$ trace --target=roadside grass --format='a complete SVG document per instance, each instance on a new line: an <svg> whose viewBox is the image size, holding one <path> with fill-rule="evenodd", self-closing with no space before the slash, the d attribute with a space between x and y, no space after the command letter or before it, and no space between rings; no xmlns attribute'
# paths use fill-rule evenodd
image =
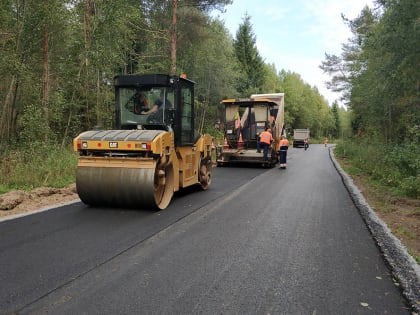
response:
<svg viewBox="0 0 420 315"><path fill-rule="evenodd" d="M370 144L367 140L357 143L349 141L343 142L338 142L334 152L339 158L348 160L350 163L348 170L349 174L355 174L359 171L369 175L370 178L377 181L390 189L395 196L405 196L413 198L420 198L420 147L414 143L409 143L398 146Z"/></svg>
<svg viewBox="0 0 420 315"><path fill-rule="evenodd" d="M407 145L398 148L378 146L364 143L338 142L334 151L337 160L345 172L349 174L375 212L379 215L391 230L394 235L405 245L409 254L420 264L420 163L417 155L418 149L413 146ZM411 178L417 179L413 182Z"/></svg>
<svg viewBox="0 0 420 315"><path fill-rule="evenodd" d="M410 231L408 230L403 226L397 226L394 230L396 234L402 237L410 239L415 239L416 237L416 235Z"/></svg>
<svg viewBox="0 0 420 315"><path fill-rule="evenodd" d="M14 190L23 190L27 191L35 188L44 186L56 188L63 188L75 182L75 178L78 155L68 147L61 150L54 147L52 148L42 144L38 146L34 145L28 148L10 150L1 154L2 161L1 162L0 193L5 193Z"/></svg>

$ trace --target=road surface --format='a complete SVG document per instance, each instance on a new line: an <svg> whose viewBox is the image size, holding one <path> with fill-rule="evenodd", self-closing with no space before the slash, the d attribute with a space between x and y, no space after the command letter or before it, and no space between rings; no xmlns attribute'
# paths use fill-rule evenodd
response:
<svg viewBox="0 0 420 315"><path fill-rule="evenodd" d="M0 313L41 314L410 314L410 309L372 237L346 189L329 156L328 149L321 145L312 145L308 150L290 149L287 170L244 167L219 167L214 169L212 187L206 192L190 191L177 194L168 208L161 212L90 208L81 203L77 203L17 219L0 223Z"/></svg>

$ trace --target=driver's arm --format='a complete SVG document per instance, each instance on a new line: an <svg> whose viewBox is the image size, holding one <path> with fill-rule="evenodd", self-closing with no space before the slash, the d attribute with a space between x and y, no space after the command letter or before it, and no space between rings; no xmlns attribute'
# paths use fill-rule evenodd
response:
<svg viewBox="0 0 420 315"><path fill-rule="evenodd" d="M141 114L146 115L156 112L158 108L158 105L154 104L156 105L153 105L153 107L147 111L142 111Z"/></svg>

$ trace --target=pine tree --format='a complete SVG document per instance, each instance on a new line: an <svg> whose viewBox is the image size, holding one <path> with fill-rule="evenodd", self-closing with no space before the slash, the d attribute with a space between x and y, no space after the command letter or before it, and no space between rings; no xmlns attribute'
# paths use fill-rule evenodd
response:
<svg viewBox="0 0 420 315"><path fill-rule="evenodd" d="M265 67L264 62L260 55L256 46L256 37L253 32L252 25L250 21L250 16L246 14L236 34L236 38L234 41L234 48L236 56L241 66L241 76L239 80L237 89L240 94L244 96L248 96L254 93L263 93L262 89L264 85L265 71Z"/></svg>
<svg viewBox="0 0 420 315"><path fill-rule="evenodd" d="M332 130L333 136L334 138L338 138L340 134L340 119L338 110L338 106L337 102L334 102L331 110L333 115L334 123L334 129Z"/></svg>

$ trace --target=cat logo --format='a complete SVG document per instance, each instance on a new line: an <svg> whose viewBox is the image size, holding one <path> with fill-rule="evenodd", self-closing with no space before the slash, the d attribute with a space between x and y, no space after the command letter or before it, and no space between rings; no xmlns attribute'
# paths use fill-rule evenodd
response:
<svg viewBox="0 0 420 315"><path fill-rule="evenodd" d="M118 142L109 142L109 148L118 148Z"/></svg>

